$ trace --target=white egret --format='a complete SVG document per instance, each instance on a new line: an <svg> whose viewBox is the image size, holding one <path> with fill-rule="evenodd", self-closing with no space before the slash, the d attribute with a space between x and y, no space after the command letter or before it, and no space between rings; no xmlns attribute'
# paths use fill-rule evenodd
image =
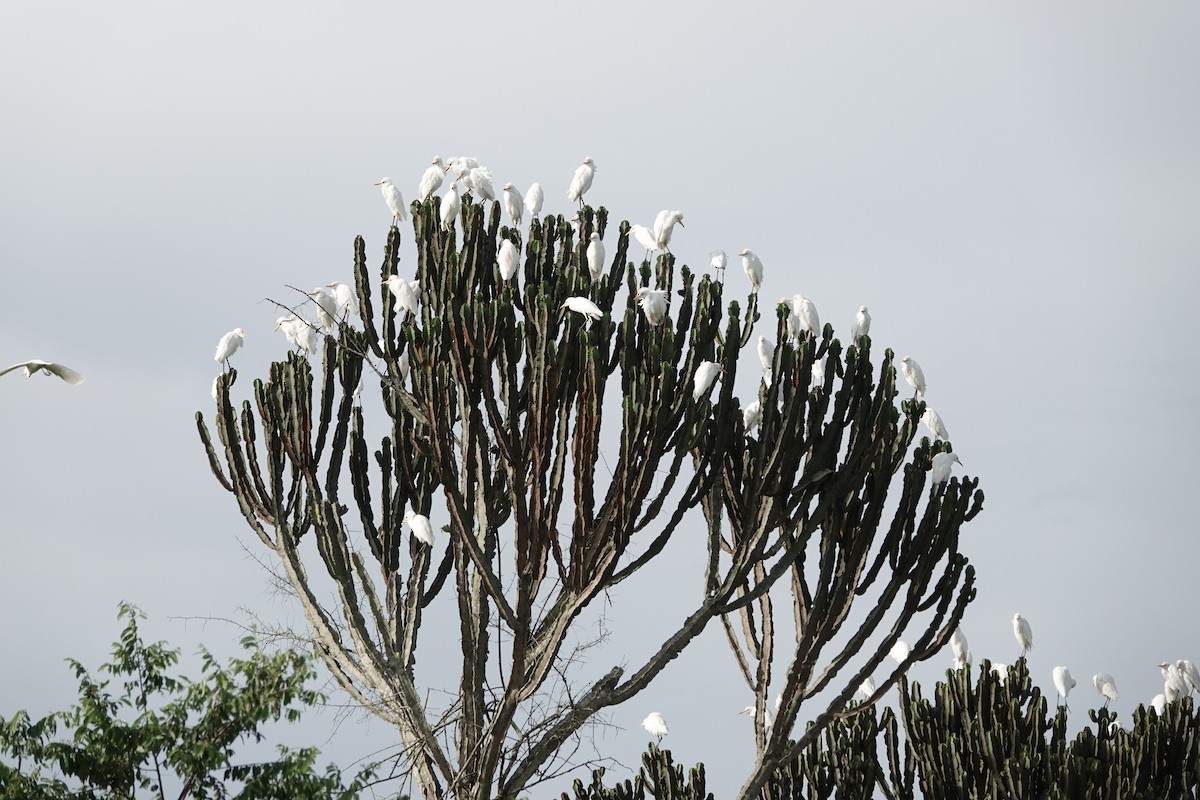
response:
<svg viewBox="0 0 1200 800"><path fill-rule="evenodd" d="M719 281L723 280L723 274L727 264L727 257L724 250L715 250L710 253L710 263L717 275Z"/></svg>
<svg viewBox="0 0 1200 800"><path fill-rule="evenodd" d="M408 281L397 275L391 275L385 282L395 299L397 308L415 317L420 315L420 288L419 281Z"/></svg>
<svg viewBox="0 0 1200 800"><path fill-rule="evenodd" d="M603 313L592 301L587 298L578 296L572 296L565 300L560 308L565 308L585 316L585 328L590 329L592 323L602 317Z"/></svg>
<svg viewBox="0 0 1200 800"><path fill-rule="evenodd" d="M683 216L681 211L664 210L657 215L653 228L657 248L670 250L668 246L676 223L684 227Z"/></svg>
<svg viewBox="0 0 1200 800"><path fill-rule="evenodd" d="M1065 702L1070 692L1077 684L1076 680L1072 677L1068 668L1064 666L1055 666L1052 671L1053 681L1056 688L1056 692Z"/></svg>
<svg viewBox="0 0 1200 800"><path fill-rule="evenodd" d="M858 691L864 700L870 699L874 694L876 690L876 684L870 676L863 680L858 689Z"/></svg>
<svg viewBox="0 0 1200 800"><path fill-rule="evenodd" d="M1186 659L1181 659L1176 662L1176 667L1191 691L1200 691L1200 672L1194 663Z"/></svg>
<svg viewBox="0 0 1200 800"><path fill-rule="evenodd" d="M304 320L294 316L277 318L275 330L283 332L289 344L295 349L305 355L314 352L320 345L320 336L312 325Z"/></svg>
<svg viewBox="0 0 1200 800"><path fill-rule="evenodd" d="M908 644L902 640L898 640L892 647L889 652L890 657L900 665L910 656L911 650Z"/></svg>
<svg viewBox="0 0 1200 800"><path fill-rule="evenodd" d="M1167 702L1173 702L1189 695L1191 691L1186 681L1175 664L1167 662L1158 664L1164 679L1164 692Z"/></svg>
<svg viewBox="0 0 1200 800"><path fill-rule="evenodd" d="M1106 709L1111 701L1115 701L1119 699L1119 694L1113 676L1104 672L1093 675L1093 684L1099 693L1106 698L1104 706Z"/></svg>
<svg viewBox="0 0 1200 800"><path fill-rule="evenodd" d="M637 290L637 301L650 324L656 326L660 325L666 320L668 308L667 295L666 290L651 289L647 287L642 287Z"/></svg>
<svg viewBox="0 0 1200 800"><path fill-rule="evenodd" d="M318 310L318 320L320 328L326 333L331 333L335 327L338 314L338 303L334 296L326 287L322 286L307 293L310 298L315 302Z"/></svg>
<svg viewBox="0 0 1200 800"><path fill-rule="evenodd" d="M658 249L656 238L651 230L639 224L632 224L627 233L635 238L647 251L647 257L651 251Z"/></svg>
<svg viewBox="0 0 1200 800"><path fill-rule="evenodd" d="M936 440L948 441L948 432L940 416L932 407L927 405L921 420L934 435Z"/></svg>
<svg viewBox="0 0 1200 800"><path fill-rule="evenodd" d="M1149 706L1154 709L1158 716L1163 716L1165 712L1166 708L1167 699L1164 693L1159 693L1154 696Z"/></svg>
<svg viewBox="0 0 1200 800"><path fill-rule="evenodd" d="M303 324L301 320L294 316L284 316L277 319L274 330L283 332L289 344L295 349L300 350L301 346L297 337L297 328L298 324Z"/></svg>
<svg viewBox="0 0 1200 800"><path fill-rule="evenodd" d="M693 382L693 397L697 402L709 392L716 378L721 373L721 364L711 361L703 361L697 366Z"/></svg>
<svg viewBox="0 0 1200 800"><path fill-rule="evenodd" d="M655 736L660 742L662 737L669 733L664 717L660 712L652 712L639 724L649 733Z"/></svg>
<svg viewBox="0 0 1200 800"><path fill-rule="evenodd" d="M495 201L495 196L490 173L485 167L477 166L467 170L460 171L457 176L462 181L469 191L489 202Z"/></svg>
<svg viewBox="0 0 1200 800"><path fill-rule="evenodd" d="M968 643L967 639L960 628L956 628L950 639L951 650L954 656L955 668L958 669L962 666L961 662L969 666L970 662L969 656Z"/></svg>
<svg viewBox="0 0 1200 800"><path fill-rule="evenodd" d="M434 545L434 536L430 520L427 516L416 513L410 508L403 519L403 523L408 524L413 537L422 543L432 548Z"/></svg>
<svg viewBox="0 0 1200 800"><path fill-rule="evenodd" d="M585 157L582 164L576 170L567 193L568 199L583 204L582 197L590 189L596 170L593 160L589 157Z"/></svg>
<svg viewBox="0 0 1200 800"><path fill-rule="evenodd" d="M402 385L407 379L410 369L410 363L409 350L406 348L397 361L400 381Z"/></svg>
<svg viewBox="0 0 1200 800"><path fill-rule="evenodd" d="M214 360L222 364L224 368L228 369L228 360L238 349L243 343L246 332L239 327L223 335L219 341L215 351ZM27 365L27 375L32 375L29 371Z"/></svg>
<svg viewBox="0 0 1200 800"><path fill-rule="evenodd" d="M512 241L506 239L502 242L498 256L498 263L501 276L504 281L509 281L516 273L518 262L518 252L516 247Z"/></svg>
<svg viewBox="0 0 1200 800"><path fill-rule="evenodd" d="M214 402L219 402L219 388L220 374L214 377L211 389L211 395Z"/></svg>
<svg viewBox="0 0 1200 800"><path fill-rule="evenodd" d="M757 352L764 371L769 374L773 368L774 355L776 347L774 342L768 339L763 334L758 337Z"/></svg>
<svg viewBox="0 0 1200 800"><path fill-rule="evenodd" d="M774 720L773 715L770 710L764 708L764 728L768 731L772 729ZM745 706L739 713L739 715L755 717L757 712L755 706Z"/></svg>
<svg viewBox="0 0 1200 800"><path fill-rule="evenodd" d="M465 171L482 166L481 162L476 157L455 157L448 160L444 171L448 172L452 169L456 170L456 174L461 171Z"/></svg>
<svg viewBox="0 0 1200 800"><path fill-rule="evenodd" d="M791 301L791 305L793 312L800 321L802 330L809 332L815 338L821 334L821 326L818 312L811 300L802 294L793 294Z"/></svg>
<svg viewBox="0 0 1200 800"><path fill-rule="evenodd" d="M46 375L54 375L72 385L77 385L85 381L85 376L63 365L36 359L12 365L0 371L0 376L17 369L21 368L25 370L25 376L30 377L39 372ZM230 350L230 354L238 348L235 344ZM222 348L218 345L218 354ZM242 339L238 339L239 346ZM240 334L244 337L244 331ZM218 357L218 361L224 360ZM241 331L240 327L237 331Z"/></svg>
<svg viewBox="0 0 1200 800"><path fill-rule="evenodd" d="M395 225L397 220L402 221L406 220L408 215L401 192L391 181L390 178L385 177L373 185L381 186L381 191L386 204L393 216L393 225Z"/></svg>
<svg viewBox="0 0 1200 800"><path fill-rule="evenodd" d="M508 215L513 226L518 228L521 224L524 210L522 194L510 183L506 183L503 188L503 198L505 210Z"/></svg>
<svg viewBox="0 0 1200 800"><path fill-rule="evenodd" d="M744 428L747 433L759 427L761 420L761 403L758 399L748 404L742 409Z"/></svg>
<svg viewBox="0 0 1200 800"><path fill-rule="evenodd" d="M759 257L748 249L744 249L740 253L743 268L750 282L753 291L758 292L761 287L763 276L763 266Z"/></svg>
<svg viewBox="0 0 1200 800"><path fill-rule="evenodd" d="M812 363L811 374L812 378L811 385L812 389L823 389L825 381L825 377L827 360L827 356L823 356Z"/></svg>
<svg viewBox="0 0 1200 800"><path fill-rule="evenodd" d="M597 232L591 232L586 252L586 256L589 273L593 282L598 281L604 274L607 267L605 248Z"/></svg>
<svg viewBox="0 0 1200 800"><path fill-rule="evenodd" d="M1005 664L992 664L992 672L998 679L1001 684L1005 683L1008 673L1009 666Z"/></svg>
<svg viewBox="0 0 1200 800"><path fill-rule="evenodd" d="M443 231L448 231L452 222L454 222L459 212L460 206L460 200L457 191L456 185L452 183L449 189L441 201L440 212L441 227Z"/></svg>
<svg viewBox="0 0 1200 800"><path fill-rule="evenodd" d="M428 199L442 184L443 180L444 166L440 157L435 156L432 161L431 166L426 169L420 180L417 192L417 199L422 202Z"/></svg>
<svg viewBox="0 0 1200 800"><path fill-rule="evenodd" d="M859 308L852 326L851 337L853 343L857 345L861 337L869 335L871 319L866 306L864 305Z"/></svg>
<svg viewBox="0 0 1200 800"><path fill-rule="evenodd" d="M340 315L345 319L351 315L361 316L358 299L355 290L347 284L335 281L326 285L334 298Z"/></svg>
<svg viewBox="0 0 1200 800"><path fill-rule="evenodd" d="M915 390L915 396L924 396L926 389L926 383L923 371L918 363L910 357L906 356L901 361L902 373L905 379Z"/></svg>
<svg viewBox="0 0 1200 800"><path fill-rule="evenodd" d="M953 464L957 463L961 466L962 462L954 452L941 452L932 457L931 478L933 485L939 484L948 480L950 476Z"/></svg>
<svg viewBox="0 0 1200 800"><path fill-rule="evenodd" d="M542 208L544 197L544 193L540 184L535 182L531 184L525 196L524 203L526 209L532 218L537 218Z"/></svg>
<svg viewBox="0 0 1200 800"><path fill-rule="evenodd" d="M1033 649L1033 639L1031 627L1028 621L1019 613L1015 613L1012 620L1014 635L1021 649L1021 657L1025 657L1029 650Z"/></svg>

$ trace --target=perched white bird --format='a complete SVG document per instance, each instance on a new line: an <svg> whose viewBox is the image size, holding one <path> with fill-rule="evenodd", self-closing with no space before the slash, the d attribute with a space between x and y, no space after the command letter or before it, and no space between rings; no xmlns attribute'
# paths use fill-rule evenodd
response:
<svg viewBox="0 0 1200 800"><path fill-rule="evenodd" d="M876 686L875 683L871 677L867 677L860 685L857 692L866 700L873 696L876 690Z"/></svg>
<svg viewBox="0 0 1200 800"><path fill-rule="evenodd" d="M352 315L361 317L358 299L354 289L347 284L335 281L326 285L335 300L339 313L344 319Z"/></svg>
<svg viewBox="0 0 1200 800"><path fill-rule="evenodd" d="M1175 664L1163 661L1159 666L1164 679L1164 692L1167 702L1174 702L1190 694L1189 686Z"/></svg>
<svg viewBox="0 0 1200 800"><path fill-rule="evenodd" d="M764 728L768 731L772 729L774 720L772 712L768 709L764 709ZM738 713L744 716L755 717L757 712L755 706L746 706Z"/></svg>
<svg viewBox="0 0 1200 800"><path fill-rule="evenodd" d="M501 276L504 281L509 281L516 273L518 262L518 252L516 247L512 241L506 239L502 242L498 256L498 263Z"/></svg>
<svg viewBox="0 0 1200 800"><path fill-rule="evenodd" d="M754 429L758 428L761 421L761 404L758 399L748 404L742 409L744 428L747 433Z"/></svg>
<svg viewBox="0 0 1200 800"><path fill-rule="evenodd" d="M676 223L685 227L683 220L683 215L681 211L663 210L658 214L653 227L653 231L656 243L658 249L667 249Z"/></svg>
<svg viewBox="0 0 1200 800"><path fill-rule="evenodd" d="M219 402L219 388L220 374L214 377L211 389L211 395L214 402Z"/></svg>
<svg viewBox="0 0 1200 800"><path fill-rule="evenodd" d="M534 182L529 188L525 196L524 203L526 209L532 218L536 218L539 214L543 205L544 195L542 188L539 183Z"/></svg>
<svg viewBox="0 0 1200 800"><path fill-rule="evenodd" d="M824 386L827 360L827 356L823 356L812 363L811 374L812 378L811 385L813 389L822 389Z"/></svg>
<svg viewBox="0 0 1200 800"><path fill-rule="evenodd" d="M768 339L763 334L758 337L757 353L764 371L769 375L773 369L774 354L776 348L774 342Z"/></svg>
<svg viewBox="0 0 1200 800"><path fill-rule="evenodd" d="M666 320L668 308L667 295L666 290L651 289L647 287L642 287L637 290L637 301L650 324L656 326L660 325Z"/></svg>
<svg viewBox="0 0 1200 800"><path fill-rule="evenodd" d="M420 201L425 201L442 185L444 172L445 168L440 157L435 156L432 161L431 166L426 169L420 180L417 192L417 199Z"/></svg>
<svg viewBox="0 0 1200 800"><path fill-rule="evenodd" d="M441 201L440 212L441 229L445 231L448 231L452 222L454 222L459 212L461 203L457 191L456 185L452 183L449 189Z"/></svg>
<svg viewBox="0 0 1200 800"><path fill-rule="evenodd" d="M215 351L214 360L228 369L228 360L238 349L241 346L246 335L245 331L239 327L223 335L219 341ZM27 375L32 374L27 368Z"/></svg>
<svg viewBox="0 0 1200 800"><path fill-rule="evenodd" d="M596 170L593 160L586 156L582 163L575 172L567 194L569 201L577 201L582 205L582 197L590 189Z"/></svg>
<svg viewBox="0 0 1200 800"><path fill-rule="evenodd" d="M411 530L412 536L422 543L432 548L434 545L434 537L430 520L427 516L415 513L410 508L403 519L403 523L408 524Z"/></svg>
<svg viewBox="0 0 1200 800"><path fill-rule="evenodd" d="M604 274L607 267L605 248L597 232L591 232L586 252L586 256L589 273L593 282L598 281Z"/></svg>
<svg viewBox="0 0 1200 800"><path fill-rule="evenodd" d="M1033 639L1031 627L1028 621L1019 612L1013 615L1013 627L1014 635L1021 649L1021 657L1024 657L1033 646Z"/></svg>
<svg viewBox="0 0 1200 800"><path fill-rule="evenodd" d="M864 305L859 308L852 326L851 337L853 343L857 344L862 336L868 336L871 322L871 318L867 310L867 306Z"/></svg>
<svg viewBox="0 0 1200 800"><path fill-rule="evenodd" d="M1176 662L1176 666L1179 672L1189 687L1190 691L1200 691L1200 672L1194 663L1186 659L1181 659Z"/></svg>
<svg viewBox="0 0 1200 800"><path fill-rule="evenodd" d="M1165 714L1167 699L1164 693L1159 693L1154 696L1150 704L1150 705L1160 717Z"/></svg>
<svg viewBox="0 0 1200 800"><path fill-rule="evenodd" d="M713 250L710 255L710 264L716 273L718 280L723 280L723 274L727 264L727 257L725 251L721 250Z"/></svg>
<svg viewBox="0 0 1200 800"><path fill-rule="evenodd" d="M283 332L289 344L295 349L299 350L303 349L298 338L299 329L302 327L307 327L303 321L294 316L285 316L277 319L274 330Z"/></svg>
<svg viewBox="0 0 1200 800"><path fill-rule="evenodd" d="M317 306L318 322L323 332L331 334L336 324L336 319L339 313L337 301L334 296L326 287L322 286L307 293Z"/></svg>
<svg viewBox="0 0 1200 800"><path fill-rule="evenodd" d="M811 333L814 338L820 335L821 329L819 315L812 301L802 294L794 294L791 299L792 311L799 320L801 330Z"/></svg>
<svg viewBox="0 0 1200 800"><path fill-rule="evenodd" d="M706 395L711 388L716 378L721 373L721 364L711 361L703 361L697 366L693 383L693 398L698 402L702 397Z"/></svg>
<svg viewBox="0 0 1200 800"><path fill-rule="evenodd" d="M917 362L910 357L906 356L901 361L902 373L906 381L914 388L916 396L924 396L926 389L926 383L923 371Z"/></svg>
<svg viewBox="0 0 1200 800"><path fill-rule="evenodd" d="M397 275L392 275L387 279L386 284L396 300L396 307L413 316L420 316L420 288L419 281L408 281Z"/></svg>
<svg viewBox="0 0 1200 800"><path fill-rule="evenodd" d="M0 371L0 376L20 368L24 368L26 377L30 377L39 372L46 375L55 375L70 384L77 385L85 381L85 376L61 364L34 359L26 362L15 364ZM244 333L240 328L222 338L222 344L226 343L224 339L236 332L240 332L243 337ZM240 337L235 345L230 348L230 355L241 343ZM222 352L219 344L218 353ZM218 361L225 360L218 357Z"/></svg>
<svg viewBox="0 0 1200 800"><path fill-rule="evenodd" d="M391 182L390 178L385 177L373 185L381 186L381 191L386 204L393 217L393 226L397 220L402 221L407 220L407 212L402 195L399 189Z"/></svg>
<svg viewBox="0 0 1200 800"><path fill-rule="evenodd" d="M950 476L953 464L957 463L961 466L962 462L954 452L941 452L932 457L931 478L933 485L939 484L948 480Z"/></svg>
<svg viewBox="0 0 1200 800"><path fill-rule="evenodd" d="M899 664L903 663L909 656L911 652L909 645L902 640L898 640L892 647L889 652L890 657Z"/></svg>
<svg viewBox="0 0 1200 800"><path fill-rule="evenodd" d="M758 292L761 287L763 276L763 266L759 257L748 249L744 249L740 253L743 268L754 292Z"/></svg>
<svg viewBox="0 0 1200 800"><path fill-rule="evenodd" d="M1070 692L1077 684L1077 683L1066 666L1055 666L1052 671L1053 681L1056 688L1056 692L1065 702Z"/></svg>
<svg viewBox="0 0 1200 800"><path fill-rule="evenodd" d="M603 313L592 301L587 298L578 296L572 296L565 300L560 308L565 308L585 316L585 328L590 329L592 323L602 317Z"/></svg>
<svg viewBox="0 0 1200 800"><path fill-rule="evenodd" d="M406 381L410 371L410 363L409 350L407 348L397 360L398 366L400 383L402 384Z"/></svg>
<svg viewBox="0 0 1200 800"><path fill-rule="evenodd" d="M633 236L648 252L658 249L656 238L651 230L639 224L632 224L628 230L628 234Z"/></svg>
<svg viewBox="0 0 1200 800"><path fill-rule="evenodd" d="M1113 676L1107 673L1096 673L1093 678L1093 683L1098 692L1107 699L1106 700L1103 707L1107 708L1110 701L1115 701L1119 699L1119 694Z"/></svg>
<svg viewBox="0 0 1200 800"><path fill-rule="evenodd" d="M503 197L505 210L508 215L513 226L518 228L521 224L524 210L522 194L510 183L506 183L503 188Z"/></svg>
<svg viewBox="0 0 1200 800"><path fill-rule="evenodd" d="M458 178L462 181L469 191L489 202L494 201L495 196L490 173L485 167L478 166L458 172Z"/></svg>
<svg viewBox="0 0 1200 800"><path fill-rule="evenodd" d="M476 157L455 157L448 160L444 171L448 172L453 168L456 173L483 166Z"/></svg>
<svg viewBox="0 0 1200 800"><path fill-rule="evenodd" d="M954 656L955 669L960 669L964 666L970 666L970 656L967 639L960 628L956 628L950 640L951 649Z"/></svg>
<svg viewBox="0 0 1200 800"><path fill-rule="evenodd" d="M934 435L936 440L948 441L948 432L939 414L931 407L927 405L921 420Z"/></svg>
<svg viewBox="0 0 1200 800"><path fill-rule="evenodd" d="M668 729L662 714L658 712L652 712L639 724L649 733L661 741L661 738L669 733Z"/></svg>

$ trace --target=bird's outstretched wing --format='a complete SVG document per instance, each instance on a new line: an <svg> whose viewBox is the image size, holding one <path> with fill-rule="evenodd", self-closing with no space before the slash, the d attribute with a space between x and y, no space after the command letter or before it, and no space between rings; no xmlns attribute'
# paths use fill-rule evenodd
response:
<svg viewBox="0 0 1200 800"><path fill-rule="evenodd" d="M55 375L70 384L77 385L84 382L86 376L61 364L36 360L15 364L0 371L0 376L17 369L24 368L30 377L36 371L42 370Z"/></svg>

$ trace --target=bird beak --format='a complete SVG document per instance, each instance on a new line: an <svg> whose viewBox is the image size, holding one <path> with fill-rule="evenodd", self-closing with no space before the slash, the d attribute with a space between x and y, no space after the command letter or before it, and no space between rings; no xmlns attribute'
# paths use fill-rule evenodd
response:
<svg viewBox="0 0 1200 800"><path fill-rule="evenodd" d="M687 227L681 218L678 222L678 224L682 227Z"/></svg>
<svg viewBox="0 0 1200 800"><path fill-rule="evenodd" d="M378 182L376 182L371 185L378 186L382 185L382 181Z"/></svg>

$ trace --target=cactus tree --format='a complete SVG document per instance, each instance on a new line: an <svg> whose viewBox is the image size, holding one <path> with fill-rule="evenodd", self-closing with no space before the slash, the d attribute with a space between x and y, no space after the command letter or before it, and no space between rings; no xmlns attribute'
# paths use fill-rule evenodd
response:
<svg viewBox="0 0 1200 800"><path fill-rule="evenodd" d="M342 321L318 353L274 363L240 407L230 399L235 372L218 380L214 439L202 414L196 420L213 471L264 545L274 551L303 607L314 646L344 690L373 713L397 727L416 787L426 797L510 798L557 767L563 749L597 714L637 695L715 619L765 601L772 586L806 575L814 582L796 619L802 653L818 651L837 634L855 591L881 573L888 574L879 604L896 606L903 621L931 606L948 619L966 602L971 578L957 549L959 528L982 500L971 481L938 487L923 501L928 444L907 465L899 506L876 538L891 477L904 463L922 405L895 407L895 372L889 351L875 380L865 338L844 355L831 330L780 348L757 437L746 430L733 386L758 313L758 296L727 304L722 283L677 265L672 255L628 263L628 224L609 237L612 264L593 282L584 255L591 233L606 237L607 212L584 206L576 229L560 216L533 220L525 232L500 226L500 204L464 201L460 217L443 226L436 197L412 205L420 314L398 310L385 280L401 271L401 232L390 229L380 271L370 274L361 237L354 245L355 279L362 323ZM705 575L691 611L645 662L611 670L583 686L563 648L583 611L657 557L685 520L701 514L707 522ZM427 707L414 667L420 644L441 632L422 630L423 613L440 594L457 607L461 660L454 701L440 712ZM364 374L381 385L387 433L370 441L355 390ZM402 533L406 513L450 519L431 548ZM667 318L653 325L637 305L637 289L662 289ZM842 648L885 653L874 616ZM522 253L515 276L504 281L496 257L505 238ZM710 392L694 397L694 377L704 362L716 362L721 374ZM602 313L593 321L563 307L569 297L587 297ZM787 739L776 737L760 767L787 756ZM829 356L821 388L809 386L812 362ZM556 681L571 682L568 701L547 700ZM797 690L784 708L794 721L801 698ZM798 666L789 686L808 675Z"/></svg>

